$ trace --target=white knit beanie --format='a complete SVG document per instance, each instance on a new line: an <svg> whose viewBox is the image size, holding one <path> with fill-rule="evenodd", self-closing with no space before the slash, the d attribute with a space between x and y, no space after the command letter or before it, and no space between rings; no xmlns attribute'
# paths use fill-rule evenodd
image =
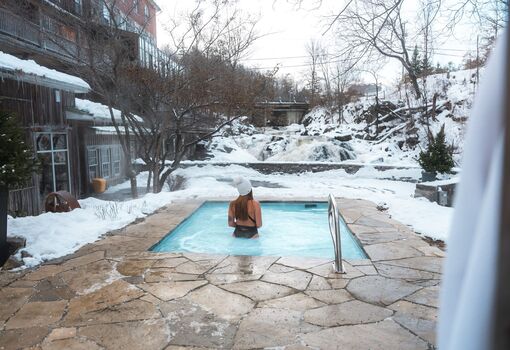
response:
<svg viewBox="0 0 510 350"><path fill-rule="evenodd" d="M238 188L237 189L239 193L239 194L243 196L248 194L252 189L252 187L250 181L242 177L238 177L233 179L233 185Z"/></svg>

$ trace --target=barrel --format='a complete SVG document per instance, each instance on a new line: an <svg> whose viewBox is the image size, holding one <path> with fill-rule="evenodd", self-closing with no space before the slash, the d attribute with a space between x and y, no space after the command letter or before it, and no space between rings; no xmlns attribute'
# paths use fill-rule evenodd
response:
<svg viewBox="0 0 510 350"><path fill-rule="evenodd" d="M103 178L94 178L92 181L92 186L95 193L103 193L106 189L106 180Z"/></svg>

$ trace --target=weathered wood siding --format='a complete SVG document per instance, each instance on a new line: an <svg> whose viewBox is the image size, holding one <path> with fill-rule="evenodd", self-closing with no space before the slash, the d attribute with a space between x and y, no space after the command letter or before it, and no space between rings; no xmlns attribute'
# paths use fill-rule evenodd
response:
<svg viewBox="0 0 510 350"><path fill-rule="evenodd" d="M39 197L38 188L34 186L22 189L10 191L8 201L8 210L9 214L15 217L19 216L34 215L39 214L42 210L42 204Z"/></svg>
<svg viewBox="0 0 510 350"><path fill-rule="evenodd" d="M116 134L109 135L97 134L90 123L79 121L70 121L71 130L70 137L70 148L72 160L75 165L71 171L73 179L77 179L78 187L76 190L80 197L89 195L93 192L91 184L91 180L88 175L88 161L87 148L92 147L99 148L103 146L121 146L120 140ZM125 169L125 158L123 152L121 152L121 170L119 176L112 176L106 180L109 187L125 181L127 177Z"/></svg>
<svg viewBox="0 0 510 350"><path fill-rule="evenodd" d="M5 79L0 82L0 109L14 113L18 116L23 126L28 128L50 126L67 126L65 118L65 109L74 106L74 94L60 90L25 83L12 80ZM56 93L60 93L61 102L56 102Z"/></svg>
<svg viewBox="0 0 510 350"><path fill-rule="evenodd" d="M4 78L0 83L0 110L12 113L17 116L22 126L26 131L26 141L35 152L34 133L44 131L57 131L68 132L69 148L69 159L71 171L75 170L76 164L73 160L73 154L77 151L72 142L72 136L66 121L65 114L65 109L74 106L74 94L69 92L21 82ZM43 199L40 195L39 182L39 174L35 174L31 182L27 188L10 191L9 196L9 212L28 215L38 215L43 209ZM72 174L71 179L71 193L75 195L79 194L79 183ZM60 102L56 102L56 94L60 94Z"/></svg>

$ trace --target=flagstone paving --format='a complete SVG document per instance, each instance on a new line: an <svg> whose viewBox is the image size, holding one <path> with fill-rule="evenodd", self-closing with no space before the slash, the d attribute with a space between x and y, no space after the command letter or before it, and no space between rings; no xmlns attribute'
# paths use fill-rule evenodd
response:
<svg viewBox="0 0 510 350"><path fill-rule="evenodd" d="M161 349L166 350L189 349L247 349L276 348L289 350L310 349L434 349L436 340L435 336L441 268L444 252L426 242L406 227L376 209L375 204L364 200L339 199L337 204L348 225L362 244L370 259L344 261L346 274L334 274L330 260L290 257L221 256L190 253L153 253L147 251L200 205L197 201L171 204L143 220L107 235L101 240L83 247L73 254L47 263L37 268L14 272L0 271L0 349Z"/></svg>

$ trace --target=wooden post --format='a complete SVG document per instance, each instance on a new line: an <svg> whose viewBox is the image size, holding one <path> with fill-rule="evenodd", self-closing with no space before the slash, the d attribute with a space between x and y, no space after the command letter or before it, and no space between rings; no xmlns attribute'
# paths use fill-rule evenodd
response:
<svg viewBox="0 0 510 350"><path fill-rule="evenodd" d="M500 350L506 350L510 349L510 214L510 119L510 99L505 98L504 115L505 130L503 174L502 183L501 205L499 241L496 277L496 285L495 306L493 349ZM502 72L506 79L504 88L506 90L503 96L509 96L510 90L510 69L509 65L510 51L510 34L507 30L506 57L506 72Z"/></svg>
<svg viewBox="0 0 510 350"><path fill-rule="evenodd" d="M7 221L8 199L8 187L0 187L0 265L1 267L8 257L7 232Z"/></svg>

